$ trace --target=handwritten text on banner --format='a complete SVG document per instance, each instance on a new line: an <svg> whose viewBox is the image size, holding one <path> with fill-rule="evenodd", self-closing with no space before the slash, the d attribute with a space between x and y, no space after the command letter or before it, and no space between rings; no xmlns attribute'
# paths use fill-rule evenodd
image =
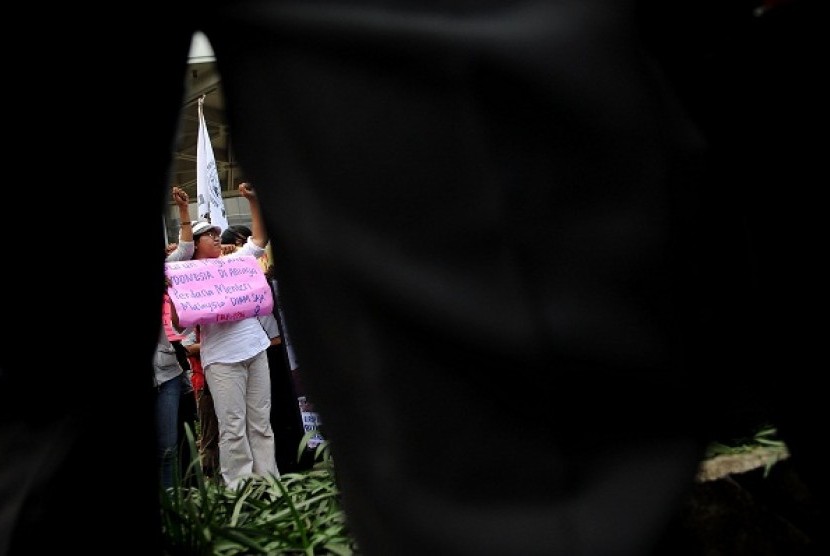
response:
<svg viewBox="0 0 830 556"><path fill-rule="evenodd" d="M230 255L218 258L173 262L165 263L165 272L169 282L168 291L171 300L175 306L178 316L179 326L183 328L198 324L208 324L232 321L271 313L273 309L273 299L271 290L264 274L255 257L248 255Z"/></svg>

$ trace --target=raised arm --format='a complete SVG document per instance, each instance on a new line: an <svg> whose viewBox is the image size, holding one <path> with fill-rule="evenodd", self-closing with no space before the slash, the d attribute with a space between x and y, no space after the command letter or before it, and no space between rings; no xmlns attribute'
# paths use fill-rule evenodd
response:
<svg viewBox="0 0 830 556"><path fill-rule="evenodd" d="M180 188L174 186L172 189L172 197L179 210L180 225L179 238L178 244L170 244L166 250L166 261L175 261L188 260L192 258L194 250L192 225L190 220L188 208L189 198L186 192Z"/></svg>
<svg viewBox="0 0 830 556"><path fill-rule="evenodd" d="M243 182L238 185L239 192L249 201L252 220L251 229L252 233L251 240L258 246L264 249L267 244L269 239L262 215L258 198L254 189L249 183Z"/></svg>
<svg viewBox="0 0 830 556"><path fill-rule="evenodd" d="M180 241L185 241L192 242L193 240L192 228L188 209L189 197L185 191L178 187L174 186L172 189L172 197L179 209L180 231Z"/></svg>

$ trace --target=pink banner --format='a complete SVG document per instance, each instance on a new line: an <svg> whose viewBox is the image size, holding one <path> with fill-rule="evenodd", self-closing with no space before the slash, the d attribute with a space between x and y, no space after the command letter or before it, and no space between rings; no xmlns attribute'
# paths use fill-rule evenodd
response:
<svg viewBox="0 0 830 556"><path fill-rule="evenodd" d="M179 328L184 328L197 324L207 324L239 320L250 317L271 313L273 309L273 299L271 290L266 278L256 258L250 255L231 255L218 258L165 263L165 271L169 283L167 291L178 315Z"/></svg>

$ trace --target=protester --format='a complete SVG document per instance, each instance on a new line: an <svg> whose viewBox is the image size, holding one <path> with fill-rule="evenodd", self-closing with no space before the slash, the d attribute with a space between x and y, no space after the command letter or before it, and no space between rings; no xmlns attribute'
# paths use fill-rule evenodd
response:
<svg viewBox="0 0 830 556"><path fill-rule="evenodd" d="M199 433L197 440L199 457L204 475L208 477L213 477L217 475L219 468L219 437L218 424L212 396L206 382L200 355L201 341L200 325L195 325L185 336L182 340L182 346L185 348L192 372L192 382L199 426Z"/></svg>
<svg viewBox="0 0 830 556"><path fill-rule="evenodd" d="M271 340L257 317L251 316L240 320L200 324L200 358L206 381L211 393L218 423L220 473L225 484L234 489L244 479L252 475L267 476L279 476L275 455L274 436L270 420L272 394L270 372L266 350L271 344ZM262 219L256 194L249 184L243 183L237 188L249 202L252 219L252 235L236 254L261 257L268 242L268 235ZM220 241L221 229L204 221L193 222L194 251L193 260L219 258L222 254ZM177 317L174 311L174 324Z"/></svg>
<svg viewBox="0 0 830 556"><path fill-rule="evenodd" d="M184 370L179 361L173 342L180 339L167 320L163 321L159 333L154 361L154 369L153 384L156 389L155 416L156 436L161 486L166 489L174 486L174 473L179 461L180 402L185 382ZM181 189L173 186L172 197L179 210L181 226L178 244L166 246L166 261L186 260L192 256L194 247L192 230L188 214L189 196ZM169 306L169 298L165 292L162 303ZM169 314L169 309L163 313Z"/></svg>
<svg viewBox="0 0 830 556"><path fill-rule="evenodd" d="M643 556L650 553L689 492L705 441L716 433L737 372L776 394L763 403L791 449L792 459L817 494L827 482L821 451L827 405L814 361L822 361L822 329L812 323L827 312L821 269L825 219L816 176L823 176L826 31L823 0L777 2L459 1L432 3L335 0L328 2L212 2L193 7L137 3L99 25L93 8L65 19L62 6L18 5L39 40L12 50L6 60L15 115L10 136L33 147L33 128L49 131L50 163L37 167L37 182L59 188L79 168L115 182L103 194L82 196L85 216L103 221L96 248L103 256L130 247L130 260L115 272L29 273L5 271L2 290L10 297L24 284L31 294L72 288L59 307L29 306L14 323L0 371L3 526L14 554L53 553L68 539L84 537L86 553L112 554L114 546L89 534L90 516L76 507L98 485L130 484L130 504L140 515L98 511L94 530L115 532L140 554L157 553L158 508L147 487L155 462L140 457L149 448L122 447L123 435L101 433L115 414L92 385L106 385L149 426L151 409L146 393L162 288L162 200L182 100L190 40L196 28L204 31L217 55L237 159L255 184L275 244L280 288L306 385L324 422L351 528L366 556L550 554ZM67 353L43 353L42 320L63 317L62 345L85 346L102 321L96 300L124 300L124 277L147 286L129 291L133 334L124 334L125 367L114 373L110 360L84 359L83 380L66 371ZM48 202L27 188L25 222L33 245L53 245L76 224L68 202ZM78 119L85 140L68 140L64 109ZM128 29L153 29L152 42L123 40ZM36 50L60 53L60 64L33 64ZM114 461L89 462L109 444ZM153 77L139 94L135 76ZM129 65L113 65L112 46Z"/></svg>
<svg viewBox="0 0 830 556"><path fill-rule="evenodd" d="M222 247L222 252L225 256L236 252L246 243L248 238L252 235L252 231L247 226L241 225L232 225L223 231L220 240ZM269 253L270 244L263 254L256 259L269 281L273 279L274 268Z"/></svg>
<svg viewBox="0 0 830 556"><path fill-rule="evenodd" d="M198 448L204 474L209 477L213 477L219 468L219 439L218 426L213 399L206 381L200 355L201 339L200 325L195 325L181 342L186 349L193 373L193 385L200 426L200 434L198 440ZM247 226L233 225L225 229L220 236L221 247L223 255L234 253L246 243L252 232ZM257 317L271 340L271 346L279 345L281 340L275 319L271 313Z"/></svg>
<svg viewBox="0 0 830 556"><path fill-rule="evenodd" d="M286 325L282 314L279 310L278 288L270 248L257 260L271 287L274 300L273 312L258 317L263 327L271 339L271 346L267 349L272 385L272 403L271 422L275 435L275 450L278 467L285 472L293 472L309 468L313 463L313 459L305 453L298 460L297 451L304 435L303 415L297 402L299 397L297 376L292 367L292 353L290 344L284 341L287 336ZM252 232L246 225L233 225L224 230L221 237L223 254L233 254L245 243Z"/></svg>
<svg viewBox="0 0 830 556"><path fill-rule="evenodd" d="M243 246L247 242L247 238L252 235L252 231L247 226L241 225L231 225L222 232L220 239L222 245L232 245L238 248Z"/></svg>
<svg viewBox="0 0 830 556"><path fill-rule="evenodd" d="M166 489L172 487L174 483L174 470L178 462L178 444L179 404L182 393L182 382L183 370L178 361L175 350L165 330L161 327L154 363L154 386L157 392L156 399L156 433L158 445L157 449L160 469L160 479L162 487ZM170 302L165 298L165 303Z"/></svg>

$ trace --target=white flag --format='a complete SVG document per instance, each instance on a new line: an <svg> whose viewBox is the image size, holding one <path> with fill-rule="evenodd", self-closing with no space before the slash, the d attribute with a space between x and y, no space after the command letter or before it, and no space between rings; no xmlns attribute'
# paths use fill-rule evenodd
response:
<svg viewBox="0 0 830 556"><path fill-rule="evenodd" d="M197 202L198 218L207 220L224 230L228 227L228 223L223 199L221 193L221 186L211 143L204 117L203 110L204 95L198 102L199 131L197 146Z"/></svg>

